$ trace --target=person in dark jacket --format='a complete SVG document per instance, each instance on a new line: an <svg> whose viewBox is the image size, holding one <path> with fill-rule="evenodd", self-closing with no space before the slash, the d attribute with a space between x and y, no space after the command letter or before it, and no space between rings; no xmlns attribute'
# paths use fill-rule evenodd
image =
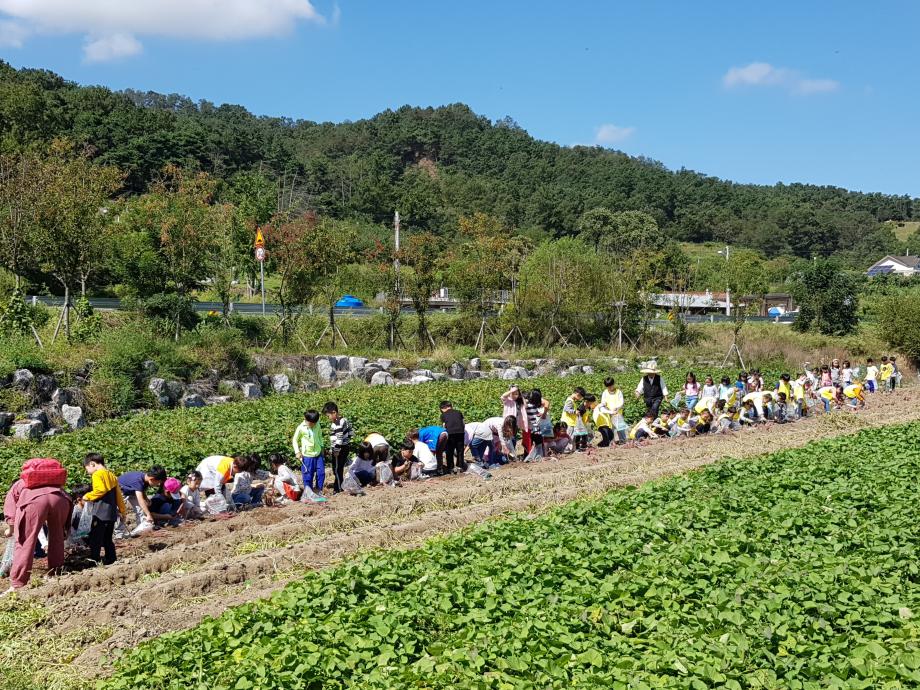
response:
<svg viewBox="0 0 920 690"><path fill-rule="evenodd" d="M667 386L662 379L659 371L656 365L652 364L641 369L642 377L635 391L636 398L642 397L645 403L647 412L652 412L655 418L657 417L661 403L668 394Z"/></svg>

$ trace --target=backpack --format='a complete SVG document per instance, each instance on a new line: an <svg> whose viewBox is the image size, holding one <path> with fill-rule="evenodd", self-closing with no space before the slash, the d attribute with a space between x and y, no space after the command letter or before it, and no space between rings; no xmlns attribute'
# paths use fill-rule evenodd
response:
<svg viewBox="0 0 920 690"><path fill-rule="evenodd" d="M43 487L63 487L67 481L67 471L58 460L49 458L33 458L24 463L20 476L26 488L33 489Z"/></svg>

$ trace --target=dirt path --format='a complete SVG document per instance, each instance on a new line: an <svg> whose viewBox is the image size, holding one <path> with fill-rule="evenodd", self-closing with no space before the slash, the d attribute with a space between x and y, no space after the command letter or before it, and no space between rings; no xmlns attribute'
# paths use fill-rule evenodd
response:
<svg viewBox="0 0 920 690"><path fill-rule="evenodd" d="M536 512L573 499L693 469L727 456L742 457L789 448L864 428L920 419L920 389L907 389L888 396L873 396L870 408L856 415L843 413L804 420L790 425L680 441L659 441L642 448L599 450L590 454L500 468L489 482L466 476L411 483L401 488L376 488L363 497L337 496L321 507L296 505L262 509L229 518L160 531L120 544L119 561L113 566L82 571L48 579L28 591L27 596L51 608L54 631L63 633L88 623L112 627L110 637L87 648L75 663L88 673L103 671L112 651L168 631L189 627L207 615L216 615L231 606L263 597L310 569L321 568L366 548L411 546L433 536L509 512Z"/></svg>

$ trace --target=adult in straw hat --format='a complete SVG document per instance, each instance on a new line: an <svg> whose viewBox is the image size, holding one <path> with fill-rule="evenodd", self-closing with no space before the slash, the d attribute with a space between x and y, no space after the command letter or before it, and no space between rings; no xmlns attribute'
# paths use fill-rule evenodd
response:
<svg viewBox="0 0 920 690"><path fill-rule="evenodd" d="M667 388L661 377L660 372L655 361L644 363L640 370L643 375L635 391L636 398L643 397L648 412L652 412L657 416L662 402L668 394Z"/></svg>

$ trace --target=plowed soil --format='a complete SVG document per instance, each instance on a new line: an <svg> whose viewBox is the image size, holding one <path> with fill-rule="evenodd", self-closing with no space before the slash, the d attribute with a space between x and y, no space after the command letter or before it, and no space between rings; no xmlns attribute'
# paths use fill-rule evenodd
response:
<svg viewBox="0 0 920 690"><path fill-rule="evenodd" d="M430 537L511 512L539 512L560 503L700 467L726 457L743 457L801 446L811 441L852 432L859 429L920 419L920 389L906 389L887 396L871 396L868 408L856 414L842 412L785 425L693 439L651 442L645 447L604 449L530 464L518 463L496 470L490 482L465 475L370 490L365 497L336 496L323 506L292 505L254 510L225 519L193 523L118 542L119 560L112 566L79 571L44 579L23 594L51 609L50 625L62 633L88 623L112 629L110 637L87 648L75 662L77 673L103 673L114 651L168 631L191 627L205 616L215 616L227 608L265 596L308 571L326 566L364 549L387 547L411 547Z"/></svg>

